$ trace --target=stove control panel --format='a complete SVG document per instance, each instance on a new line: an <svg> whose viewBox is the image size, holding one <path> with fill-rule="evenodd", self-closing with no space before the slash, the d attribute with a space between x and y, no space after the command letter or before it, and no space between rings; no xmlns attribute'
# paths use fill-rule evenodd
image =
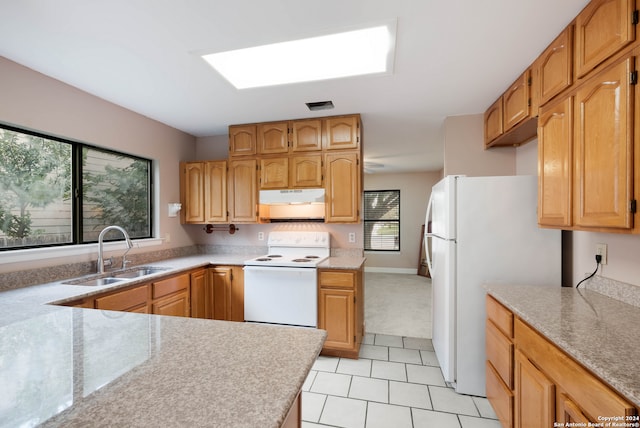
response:
<svg viewBox="0 0 640 428"><path fill-rule="evenodd" d="M269 233L268 242L269 247L309 247L330 248L330 237L329 232L315 231L274 231Z"/></svg>

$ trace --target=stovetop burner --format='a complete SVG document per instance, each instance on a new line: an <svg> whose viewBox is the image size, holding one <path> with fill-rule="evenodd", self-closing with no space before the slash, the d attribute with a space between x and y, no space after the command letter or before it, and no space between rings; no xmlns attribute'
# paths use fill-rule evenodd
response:
<svg viewBox="0 0 640 428"><path fill-rule="evenodd" d="M295 258L297 259L292 259L292 262L308 262L313 261L309 258Z"/></svg>
<svg viewBox="0 0 640 428"><path fill-rule="evenodd" d="M263 261L269 261L273 259L270 257L259 257L261 258L257 258L254 260L262 262Z"/></svg>
<svg viewBox="0 0 640 428"><path fill-rule="evenodd" d="M272 258L278 258L283 256L279 254L270 254L265 257Z"/></svg>

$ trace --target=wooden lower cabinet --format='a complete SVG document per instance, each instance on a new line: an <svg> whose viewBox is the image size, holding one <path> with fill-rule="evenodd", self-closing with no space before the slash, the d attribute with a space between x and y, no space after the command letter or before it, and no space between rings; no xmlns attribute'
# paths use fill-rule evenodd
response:
<svg viewBox="0 0 640 428"><path fill-rule="evenodd" d="M515 359L516 365L515 387L516 405L515 413L516 423L516 427L544 428L553 426L555 419L555 385L536 367L532 364L522 352L517 351Z"/></svg>
<svg viewBox="0 0 640 428"><path fill-rule="evenodd" d="M244 278L242 266L217 266L196 271L191 274L191 317L244 322Z"/></svg>
<svg viewBox="0 0 640 428"><path fill-rule="evenodd" d="M164 315L190 317L190 274L186 273L180 275L154 282L151 285L152 303L151 305L153 314Z"/></svg>
<svg viewBox="0 0 640 428"><path fill-rule="evenodd" d="M198 318L206 318L206 309L205 304L206 300L205 295L206 291L207 273L207 269L199 269L190 273L191 293L191 317Z"/></svg>
<svg viewBox="0 0 640 428"><path fill-rule="evenodd" d="M318 274L318 328L327 330L327 336L321 354L357 359L364 331L364 298L362 280L362 269L356 270L341 270L319 269Z"/></svg>
<svg viewBox="0 0 640 428"><path fill-rule="evenodd" d="M638 410L620 395L518 317L491 297L487 296L487 350L486 374L487 396L503 427L530 428L564 426L570 422L599 423L598 416L617 416L622 417L636 415ZM513 371L513 385L509 386L509 364L509 360ZM514 350L508 343L513 343Z"/></svg>

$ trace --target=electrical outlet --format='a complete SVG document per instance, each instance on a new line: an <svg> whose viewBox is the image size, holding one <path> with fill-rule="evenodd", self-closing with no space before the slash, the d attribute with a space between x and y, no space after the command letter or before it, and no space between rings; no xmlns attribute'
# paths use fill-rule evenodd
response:
<svg viewBox="0 0 640 428"><path fill-rule="evenodd" d="M258 240L263 241L264 239L264 232L258 232Z"/></svg>
<svg viewBox="0 0 640 428"><path fill-rule="evenodd" d="M352 232L348 234L348 239L349 243L355 243L356 241L356 234L353 232Z"/></svg>
<svg viewBox="0 0 640 428"><path fill-rule="evenodd" d="M607 244L603 243L597 243L596 246L596 255L600 255L602 257L600 265L606 265L607 263Z"/></svg>
<svg viewBox="0 0 640 428"><path fill-rule="evenodd" d="M170 243L171 241L171 237L169 233L166 233L165 236L165 243Z"/></svg>

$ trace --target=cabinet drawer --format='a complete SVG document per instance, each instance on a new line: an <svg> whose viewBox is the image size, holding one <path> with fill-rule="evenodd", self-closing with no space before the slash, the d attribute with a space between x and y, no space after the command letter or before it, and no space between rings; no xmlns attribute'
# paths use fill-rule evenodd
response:
<svg viewBox="0 0 640 428"><path fill-rule="evenodd" d="M101 297L95 298L95 305L96 309L115 310L125 311L138 306L146 304L147 300L148 289L146 285L121 291Z"/></svg>
<svg viewBox="0 0 640 428"><path fill-rule="evenodd" d="M513 338L513 314L489 295L487 295L486 302L486 306L487 318L491 320L495 325L499 329L509 338Z"/></svg>
<svg viewBox="0 0 640 428"><path fill-rule="evenodd" d="M627 402L610 388L571 358L519 319L515 319L515 341L517 348L526 354L528 358L532 361L556 384L561 386L568 396L582 408L589 417L594 420L601 415L614 416L634 415L636 411L634 407Z"/></svg>
<svg viewBox="0 0 640 428"><path fill-rule="evenodd" d="M152 298L154 299L168 295L179 291L188 289L190 281L188 274L178 276L155 282L152 285Z"/></svg>
<svg viewBox="0 0 640 428"><path fill-rule="evenodd" d="M510 389L502 382L499 375L494 368L491 363L487 361L486 364L486 391L487 397L495 411L503 427L513 427L514 396Z"/></svg>
<svg viewBox="0 0 640 428"><path fill-rule="evenodd" d="M513 388L513 350L514 346L508 338L501 333L492 321L487 321L486 330L486 348L487 360L491 362L496 371L500 376L503 381L509 388Z"/></svg>
<svg viewBox="0 0 640 428"><path fill-rule="evenodd" d="M356 273L351 271L319 271L319 280L320 286L324 287L343 288L353 288L356 282Z"/></svg>

